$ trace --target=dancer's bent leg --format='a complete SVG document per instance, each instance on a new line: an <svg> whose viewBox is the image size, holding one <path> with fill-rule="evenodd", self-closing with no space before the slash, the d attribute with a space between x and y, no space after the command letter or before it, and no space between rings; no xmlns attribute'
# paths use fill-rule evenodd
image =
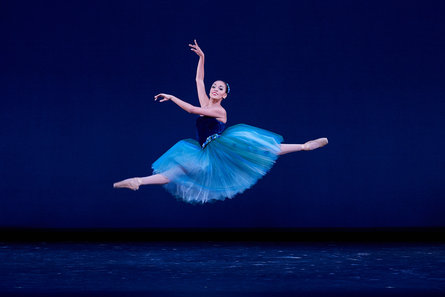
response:
<svg viewBox="0 0 445 297"><path fill-rule="evenodd" d="M141 185L157 184L161 184L161 185L169 183L170 181L168 178L161 174L156 174L149 176L140 178L141 181Z"/></svg>
<svg viewBox="0 0 445 297"><path fill-rule="evenodd" d="M116 188L128 188L134 190L138 190L140 185L158 184L163 185L161 184L166 184L171 181L170 180L164 176L160 174L150 175L152 176L143 177L139 177L131 178L115 183L114 183L113 187Z"/></svg>
<svg viewBox="0 0 445 297"><path fill-rule="evenodd" d="M327 138L320 138L318 139L309 141L303 144L287 144L283 143L280 148L281 150L278 154L278 155L282 155L293 152L302 151L302 150L307 151L322 147L329 143Z"/></svg>

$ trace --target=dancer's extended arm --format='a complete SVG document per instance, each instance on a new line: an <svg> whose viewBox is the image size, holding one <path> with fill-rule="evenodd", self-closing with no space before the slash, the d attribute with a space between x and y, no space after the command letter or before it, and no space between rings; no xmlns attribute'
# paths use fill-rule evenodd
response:
<svg viewBox="0 0 445 297"><path fill-rule="evenodd" d="M194 43L195 44L189 44L189 47L190 45L192 51L196 53L199 57L198 65L197 66L196 79L196 83L199 101L200 102L200 106L203 107L209 104L209 99L205 91L204 76L204 63L205 57L203 52L199 46L198 45L195 38Z"/></svg>
<svg viewBox="0 0 445 297"><path fill-rule="evenodd" d="M160 97L164 97L158 102L162 102L170 100L189 113L195 114L204 115L217 118L226 116L225 115L225 111L224 109L212 108L203 108L195 106L184 101L172 95L167 94L163 93L161 93L155 96L154 95L155 101Z"/></svg>

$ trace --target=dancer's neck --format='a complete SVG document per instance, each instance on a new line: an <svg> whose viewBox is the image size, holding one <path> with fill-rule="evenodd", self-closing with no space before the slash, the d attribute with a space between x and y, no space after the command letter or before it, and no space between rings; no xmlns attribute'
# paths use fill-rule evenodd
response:
<svg viewBox="0 0 445 297"><path fill-rule="evenodd" d="M210 99L209 107L210 106L212 106L219 105L220 107L222 99Z"/></svg>

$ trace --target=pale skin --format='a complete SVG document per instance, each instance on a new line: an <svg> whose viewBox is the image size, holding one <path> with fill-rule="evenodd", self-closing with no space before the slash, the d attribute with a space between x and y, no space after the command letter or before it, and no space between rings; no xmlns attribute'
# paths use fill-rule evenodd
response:
<svg viewBox="0 0 445 297"><path fill-rule="evenodd" d="M227 123L227 112L221 105L222 101L227 98L227 85L222 81L218 80L213 83L207 95L205 90L204 79L204 64L205 56L195 39L193 44L189 44L190 50L196 53L199 57L196 75L196 83L198 96L200 107L188 103L172 95L161 93L154 96L154 101L161 102L171 101L187 112L193 114L204 116L214 117L223 123ZM127 179L114 184L114 188L128 188L134 190L138 190L140 185L162 185L171 182L168 178L161 174L155 174L144 177L136 177ZM328 142L327 138L320 138L301 144L281 144L280 151L277 155L282 155L294 152L303 151L308 151L325 146Z"/></svg>

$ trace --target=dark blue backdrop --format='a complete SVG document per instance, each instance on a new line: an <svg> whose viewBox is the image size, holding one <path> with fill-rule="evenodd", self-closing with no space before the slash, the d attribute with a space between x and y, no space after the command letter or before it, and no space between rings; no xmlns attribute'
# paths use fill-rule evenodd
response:
<svg viewBox="0 0 445 297"><path fill-rule="evenodd" d="M443 1L168 1L11 1L0 1L0 94L1 98L0 121L0 226L51 227L332 227L445 226L444 144L445 5ZM228 112L228 125L245 123L271 130L284 136L286 143L301 143L314 138L329 137L329 146L315 151L281 156L271 171L252 188L231 200L203 205L190 205L175 199L159 186L147 186L136 192L112 189L112 183L128 177L151 175L151 163L180 139L194 137L194 118L171 102L155 103L152 96L160 92L171 93L193 104L198 104L195 83L197 57L187 46L195 37L206 54L206 87L219 78L231 83L232 93L223 105Z"/></svg>

